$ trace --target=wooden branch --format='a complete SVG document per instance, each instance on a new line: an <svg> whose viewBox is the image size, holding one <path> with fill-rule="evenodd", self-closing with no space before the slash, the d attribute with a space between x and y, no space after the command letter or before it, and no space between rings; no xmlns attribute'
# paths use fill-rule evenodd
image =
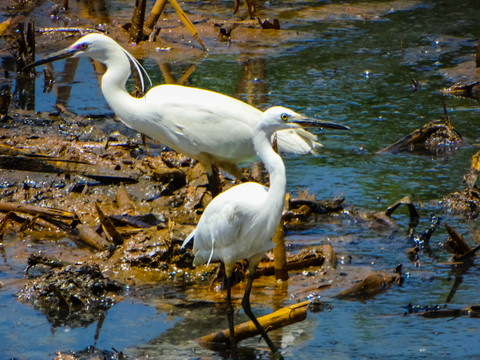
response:
<svg viewBox="0 0 480 360"><path fill-rule="evenodd" d="M110 219L110 218L106 217L102 210L101 211L99 204L97 203L99 202L95 203L95 208L99 216L100 221L103 229L107 235L111 237L115 245L121 245L124 243L124 239L122 235L119 233Z"/></svg>
<svg viewBox="0 0 480 360"><path fill-rule="evenodd" d="M110 245L110 244L107 240L97 233L94 229L87 225L83 224L78 224L76 228L78 231L78 237L76 240L88 246L100 251L106 250Z"/></svg>
<svg viewBox="0 0 480 360"><path fill-rule="evenodd" d="M449 235L449 239L444 243L444 248L449 252L454 254L454 259L457 260L469 254L472 250L471 246L466 242L460 234L453 229L449 224L445 222L444 224L447 231Z"/></svg>
<svg viewBox="0 0 480 360"><path fill-rule="evenodd" d="M130 41L137 44L143 41L144 37L143 30L146 4L146 0L135 0L135 6L133 15L129 34L130 38Z"/></svg>
<svg viewBox="0 0 480 360"><path fill-rule="evenodd" d="M117 190L115 194L117 206L119 209L128 210L134 210L135 208L135 203L131 200L129 195L126 189L124 184L119 184L121 185L117 186Z"/></svg>
<svg viewBox="0 0 480 360"><path fill-rule="evenodd" d="M410 216L409 229L409 237L414 235L413 234L415 230L415 229L419 222L419 218L420 218L419 214L410 198L407 196L398 201L387 209L385 212L385 216L391 217L391 216L396 209L401 205L406 205L408 208Z"/></svg>
<svg viewBox="0 0 480 360"><path fill-rule="evenodd" d="M344 290L335 296L336 298L357 301L355 300L363 301L372 298L377 295L387 290L395 283L400 282L400 276L397 274L375 273L371 273L365 278L361 281L355 284L349 288Z"/></svg>
<svg viewBox="0 0 480 360"><path fill-rule="evenodd" d="M24 213L32 215L38 215L47 217L52 217L59 218L76 220L77 216L73 213L65 211L60 209L52 208L37 206L26 204L18 203L2 202L0 205L0 212L17 212Z"/></svg>
<svg viewBox="0 0 480 360"><path fill-rule="evenodd" d="M267 332L273 330L292 324L302 321L307 317L307 309L310 301L303 302L280 309L268 315L258 318L259 323ZM247 321L234 327L236 341L240 341L254 336L259 335L257 328L251 321ZM226 343L230 342L230 333L229 328L221 331L207 335L195 340L198 342L206 345L216 343Z"/></svg>
<svg viewBox="0 0 480 360"><path fill-rule="evenodd" d="M323 251L321 251L321 247L318 249L302 251L299 254L288 256L286 266L288 271L296 270L313 266L322 266L325 261L325 255ZM273 275L275 272L275 266L272 261L269 263L261 262L256 272L255 277L257 278L261 276Z"/></svg>

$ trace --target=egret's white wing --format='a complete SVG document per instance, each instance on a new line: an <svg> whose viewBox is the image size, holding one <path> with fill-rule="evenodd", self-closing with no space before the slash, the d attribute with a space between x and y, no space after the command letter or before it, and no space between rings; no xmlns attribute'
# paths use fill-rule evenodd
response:
<svg viewBox="0 0 480 360"><path fill-rule="evenodd" d="M219 260L227 264L264 252L274 246L271 239L263 243L257 239L264 239L263 232L266 228L263 223L264 219L256 218L257 214L266 213L258 210L263 202L267 193L267 188L255 183L245 183L234 187L214 198L205 210L195 231L193 249L195 256L194 265L204 264L208 259ZM243 254L240 259L237 254Z"/></svg>
<svg viewBox="0 0 480 360"><path fill-rule="evenodd" d="M162 131L170 133L167 145L174 148L174 144L181 143L182 151L177 148L178 151L194 156L202 152L211 154L219 158L229 159L237 163L252 158L255 154L252 142L253 130L260 119L262 112L254 107L229 96L206 90L175 85L161 85L150 90L144 98L149 108L143 116L147 118L148 114L156 114L152 120ZM317 137L313 134L301 128L277 131L277 138L279 151L297 154L315 153L320 144L316 141ZM148 134L156 134L155 129L150 129ZM156 136L161 137L162 133Z"/></svg>
<svg viewBox="0 0 480 360"><path fill-rule="evenodd" d="M181 152L194 156L200 153L207 153L219 158L231 159L235 162L243 161L255 155L252 142L253 129L262 112L257 109L236 99L217 93L205 90L174 85L163 85L154 88L146 94L146 101L149 109L144 111L143 117L151 117L150 122L159 128L156 132L151 125L149 135L154 138L152 131L156 134L159 141L165 140L165 144Z"/></svg>

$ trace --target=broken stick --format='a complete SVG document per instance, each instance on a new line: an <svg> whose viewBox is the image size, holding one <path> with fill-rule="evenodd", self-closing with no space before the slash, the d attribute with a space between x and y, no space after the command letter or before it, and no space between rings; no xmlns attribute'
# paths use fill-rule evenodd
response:
<svg viewBox="0 0 480 360"><path fill-rule="evenodd" d="M74 220L77 219L76 215L70 212L59 209L46 207L38 206L27 204L20 203L0 202L0 212L18 212L33 215L45 216L47 218L53 217L56 218L70 219Z"/></svg>
<svg viewBox="0 0 480 360"><path fill-rule="evenodd" d="M258 318L260 325L267 331L273 330L292 324L302 321L307 317L307 308L311 301L306 301L301 303L295 304L278 310L268 315ZM235 338L237 342L254 336L259 335L259 333L255 325L250 321L238 325L234 327ZM216 343L230 343L230 333L229 328L221 331L207 335L195 340L198 342L206 345Z"/></svg>

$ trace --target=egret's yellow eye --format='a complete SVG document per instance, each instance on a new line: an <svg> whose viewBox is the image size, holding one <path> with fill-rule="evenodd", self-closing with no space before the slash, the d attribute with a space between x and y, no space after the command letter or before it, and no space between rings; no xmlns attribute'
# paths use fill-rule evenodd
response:
<svg viewBox="0 0 480 360"><path fill-rule="evenodd" d="M80 49L82 50L86 50L88 48L88 44L87 43L83 43L80 45Z"/></svg>
<svg viewBox="0 0 480 360"><path fill-rule="evenodd" d="M281 114L281 120L283 121L287 121L288 119L288 115L286 113L282 113L284 114Z"/></svg>

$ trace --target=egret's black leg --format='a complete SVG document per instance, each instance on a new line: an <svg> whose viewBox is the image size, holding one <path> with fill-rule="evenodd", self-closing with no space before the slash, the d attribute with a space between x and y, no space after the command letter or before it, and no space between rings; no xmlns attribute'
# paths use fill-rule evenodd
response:
<svg viewBox="0 0 480 360"><path fill-rule="evenodd" d="M142 142L145 148L147 156L150 157L152 157L150 152L149 149L146 138L146 135L143 133L141 133L141 136Z"/></svg>
<svg viewBox="0 0 480 360"><path fill-rule="evenodd" d="M230 333L230 337L232 354L232 358L233 360L237 360L238 356L237 355L237 350L234 331L234 310L231 301L231 287L232 279L226 275L227 295L226 299L227 303L227 317Z"/></svg>
<svg viewBox="0 0 480 360"><path fill-rule="evenodd" d="M221 185L220 174L218 168L214 165L212 165L212 170L210 175L207 171L208 186L211 192L212 196L212 198L215 198L221 191Z"/></svg>
<svg viewBox="0 0 480 360"><path fill-rule="evenodd" d="M253 282L254 277L254 273L252 270L248 275L246 289L242 301L242 306L245 312L252 322L254 323L261 335L264 339L274 355L275 360L283 360L283 357L258 321L253 313L251 309L250 300L250 294Z"/></svg>

